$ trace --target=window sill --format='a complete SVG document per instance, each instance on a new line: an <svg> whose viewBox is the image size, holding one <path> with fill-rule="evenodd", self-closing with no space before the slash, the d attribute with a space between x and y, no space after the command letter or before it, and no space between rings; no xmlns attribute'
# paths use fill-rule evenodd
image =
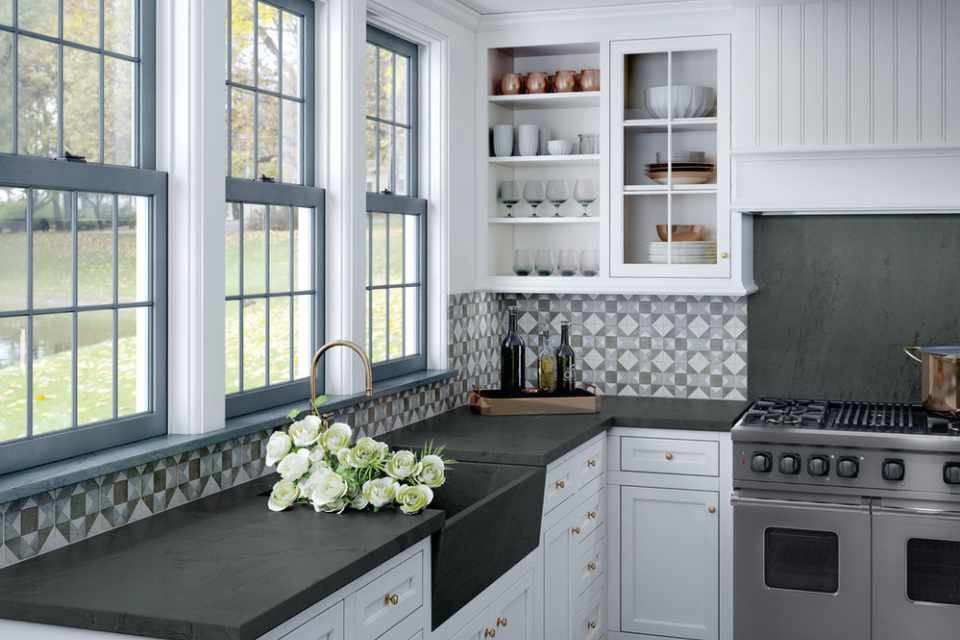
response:
<svg viewBox="0 0 960 640"><path fill-rule="evenodd" d="M302 401L229 419L223 429L201 435L167 435L6 475L0 477L0 504L23 498L126 469L222 442L260 431L277 428L286 424L290 411L305 409L307 398ZM374 385L373 399L395 394L411 389L454 378L459 371L453 369L440 370L427 370L379 382ZM370 400L364 393L352 395L329 396L321 408L325 412L340 411Z"/></svg>

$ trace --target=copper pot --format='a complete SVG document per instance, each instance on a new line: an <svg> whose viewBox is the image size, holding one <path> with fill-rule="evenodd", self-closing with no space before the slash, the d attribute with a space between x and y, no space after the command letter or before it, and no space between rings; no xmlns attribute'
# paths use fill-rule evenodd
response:
<svg viewBox="0 0 960 640"><path fill-rule="evenodd" d="M539 94L547 92L547 81L548 77L546 73L542 72L531 72L527 75L526 84L526 91L530 94Z"/></svg>
<svg viewBox="0 0 960 640"><path fill-rule="evenodd" d="M522 88L522 75L515 73L506 73L501 77L500 84L500 88L502 95L515 95L520 93Z"/></svg>
<svg viewBox="0 0 960 640"><path fill-rule="evenodd" d="M921 396L923 407L929 411L956 415L960 414L960 346L914 347L905 347L904 351L907 355L921 364Z"/></svg>
<svg viewBox="0 0 960 640"><path fill-rule="evenodd" d="M599 91L600 87L600 73L599 69L583 69L580 74L580 90L585 91Z"/></svg>
<svg viewBox="0 0 960 640"><path fill-rule="evenodd" d="M555 91L559 93L572 92L576 90L577 76L576 71L570 70L562 70L556 72L554 83Z"/></svg>

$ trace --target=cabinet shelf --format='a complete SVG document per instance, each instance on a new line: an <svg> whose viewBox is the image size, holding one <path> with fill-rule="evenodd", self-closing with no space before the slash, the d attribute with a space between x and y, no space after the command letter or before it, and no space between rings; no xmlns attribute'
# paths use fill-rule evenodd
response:
<svg viewBox="0 0 960 640"><path fill-rule="evenodd" d="M553 216L547 217L503 217L491 218L487 221L491 224L522 225L540 225L544 224L549 225L580 224L596 224L600 222L601 218L594 216L563 216L557 217Z"/></svg>
<svg viewBox="0 0 960 640"><path fill-rule="evenodd" d="M699 118L680 118L671 120L665 119L632 119L624 120L623 125L624 128L630 128L647 129L653 131L666 131L670 124L674 129L693 130L711 130L716 129L718 122L718 118L714 117L703 117Z"/></svg>
<svg viewBox="0 0 960 640"><path fill-rule="evenodd" d="M693 184L689 185L674 185L671 187L667 185L628 185L624 187L623 192L624 196L639 195L675 193L673 194L717 193L718 189L716 184Z"/></svg>
<svg viewBox="0 0 960 640"><path fill-rule="evenodd" d="M503 107L517 109L534 109L592 107L599 106L601 99L601 91L593 91L591 92L551 93L537 94L499 95L489 96L489 103Z"/></svg>
<svg viewBox="0 0 960 640"><path fill-rule="evenodd" d="M564 166L591 166L600 164L600 154L571 154L567 155L512 156L506 157L490 157L488 162L492 165L514 167L520 166L529 167Z"/></svg>

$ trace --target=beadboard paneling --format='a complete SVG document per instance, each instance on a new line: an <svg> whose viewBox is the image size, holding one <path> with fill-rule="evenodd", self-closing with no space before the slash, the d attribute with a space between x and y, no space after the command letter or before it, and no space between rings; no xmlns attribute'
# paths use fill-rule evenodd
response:
<svg viewBox="0 0 960 640"><path fill-rule="evenodd" d="M960 0L764 0L760 2L741 1L737 9L734 76L736 90L734 140L735 149L836 145L960 144Z"/></svg>

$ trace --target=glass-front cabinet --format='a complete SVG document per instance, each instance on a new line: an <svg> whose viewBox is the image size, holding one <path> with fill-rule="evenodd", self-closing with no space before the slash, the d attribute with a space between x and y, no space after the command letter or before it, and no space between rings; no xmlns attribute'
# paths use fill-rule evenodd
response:
<svg viewBox="0 0 960 640"><path fill-rule="evenodd" d="M732 278L729 154L730 134L730 44L728 36L705 36L611 42L610 247L610 273L611 277L721 279Z"/></svg>

